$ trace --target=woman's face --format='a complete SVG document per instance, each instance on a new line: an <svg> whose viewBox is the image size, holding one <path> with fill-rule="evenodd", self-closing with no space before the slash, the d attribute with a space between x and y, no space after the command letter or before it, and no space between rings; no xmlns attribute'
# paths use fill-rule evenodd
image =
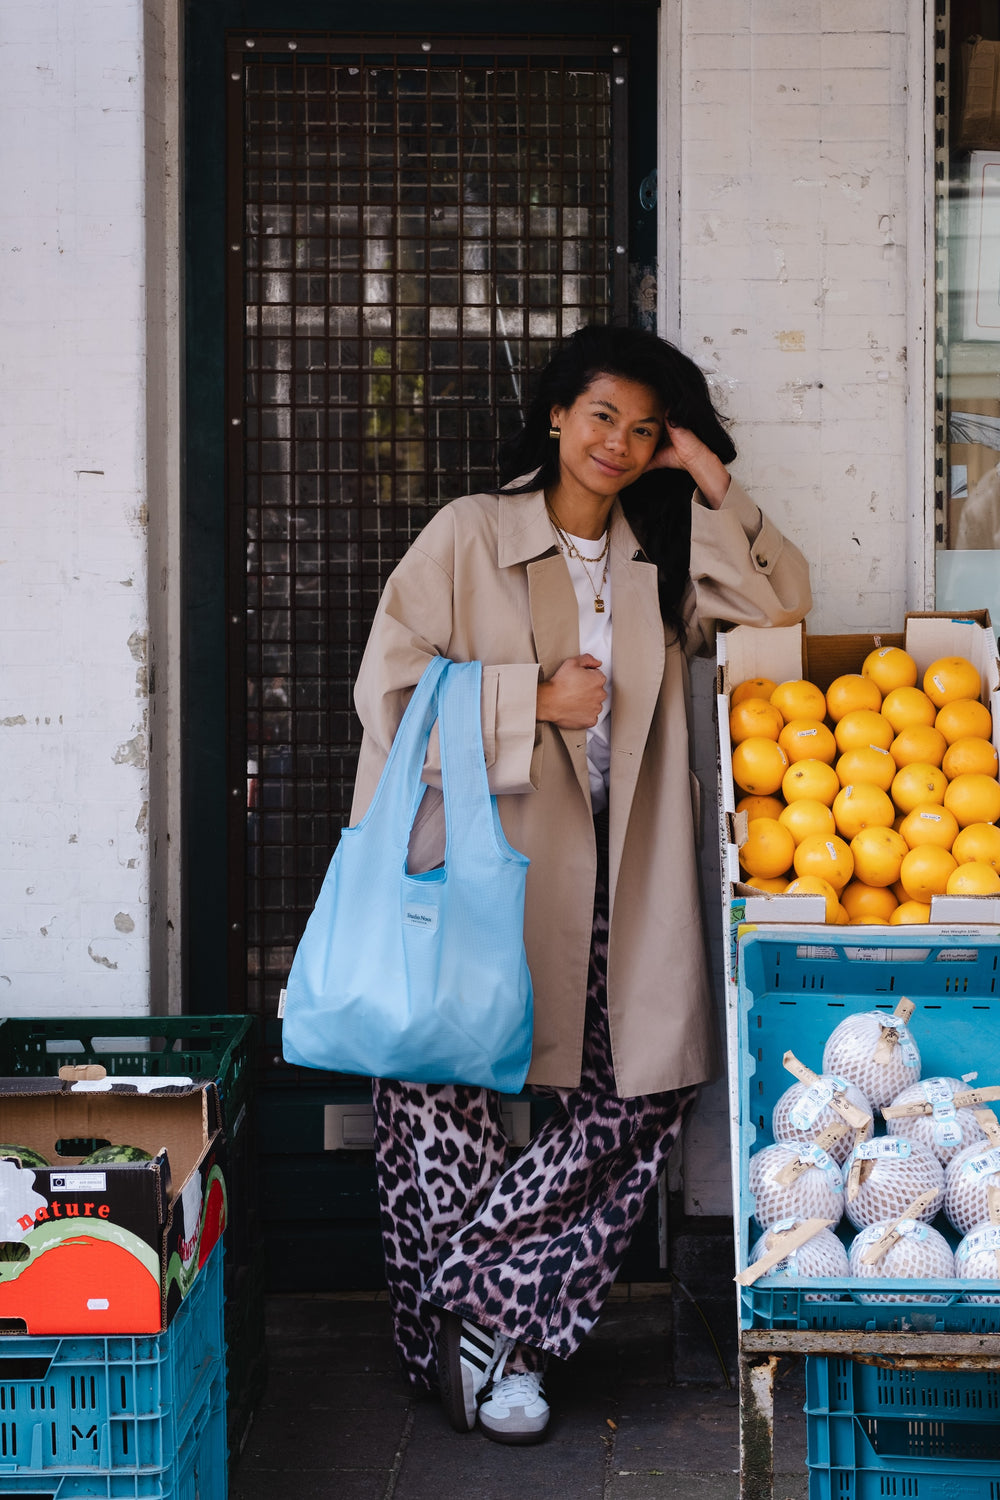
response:
<svg viewBox="0 0 1000 1500"><path fill-rule="evenodd" d="M550 414L552 425L559 428L560 487L566 486L603 500L611 498L640 476L652 458L664 432L663 403L651 387L613 375L601 374L567 407L553 407Z"/></svg>

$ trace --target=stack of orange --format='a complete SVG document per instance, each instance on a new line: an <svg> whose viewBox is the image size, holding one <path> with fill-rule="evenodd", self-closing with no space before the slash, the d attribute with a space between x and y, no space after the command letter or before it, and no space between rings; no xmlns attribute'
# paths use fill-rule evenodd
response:
<svg viewBox="0 0 1000 1500"><path fill-rule="evenodd" d="M859 673L836 677L825 693L804 678L779 683L760 677L743 682L733 690L729 705L733 779L742 794L736 811L748 813L748 834L738 853L748 884L768 892L819 892L826 900L826 921L838 924L927 922L933 894L1000 894L1000 781L990 711L980 700L980 670L964 657L943 657L929 664L918 687L918 663L901 647L880 647L868 654Z"/></svg>

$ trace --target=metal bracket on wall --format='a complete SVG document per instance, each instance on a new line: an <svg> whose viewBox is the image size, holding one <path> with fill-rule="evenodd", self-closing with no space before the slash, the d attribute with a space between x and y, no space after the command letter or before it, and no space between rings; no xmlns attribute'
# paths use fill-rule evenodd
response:
<svg viewBox="0 0 1000 1500"><path fill-rule="evenodd" d="M324 1105L324 1151L360 1150L369 1151L374 1150L374 1119L372 1106L361 1103L342 1103ZM501 1105L501 1113L506 1134L510 1145L519 1148L527 1144L531 1136L531 1106L529 1101L513 1100Z"/></svg>

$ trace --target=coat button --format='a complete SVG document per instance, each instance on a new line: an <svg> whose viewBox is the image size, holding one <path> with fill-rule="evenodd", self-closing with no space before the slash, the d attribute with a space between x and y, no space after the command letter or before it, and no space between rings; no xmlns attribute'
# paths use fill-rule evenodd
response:
<svg viewBox="0 0 1000 1500"><path fill-rule="evenodd" d="M766 568L768 564L767 558L761 553L757 553L755 556L755 561L758 567L762 568Z"/></svg>

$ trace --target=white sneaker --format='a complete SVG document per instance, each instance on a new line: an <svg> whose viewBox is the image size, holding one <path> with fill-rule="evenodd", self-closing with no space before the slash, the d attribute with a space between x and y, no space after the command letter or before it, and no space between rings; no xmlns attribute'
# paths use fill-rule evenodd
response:
<svg viewBox="0 0 1000 1500"><path fill-rule="evenodd" d="M541 1372L519 1372L503 1376L501 1367L501 1378L496 1380L488 1396L479 1406L479 1423L485 1434L494 1441L514 1445L525 1445L538 1442L543 1436L549 1421L550 1409L543 1392L543 1376Z"/></svg>
<svg viewBox="0 0 1000 1500"><path fill-rule="evenodd" d="M438 1375L443 1407L450 1423L457 1432L470 1432L475 1427L478 1401L501 1357L510 1346L510 1341L504 1336L479 1328L471 1322L452 1312L442 1312L440 1338L438 1348Z"/></svg>

